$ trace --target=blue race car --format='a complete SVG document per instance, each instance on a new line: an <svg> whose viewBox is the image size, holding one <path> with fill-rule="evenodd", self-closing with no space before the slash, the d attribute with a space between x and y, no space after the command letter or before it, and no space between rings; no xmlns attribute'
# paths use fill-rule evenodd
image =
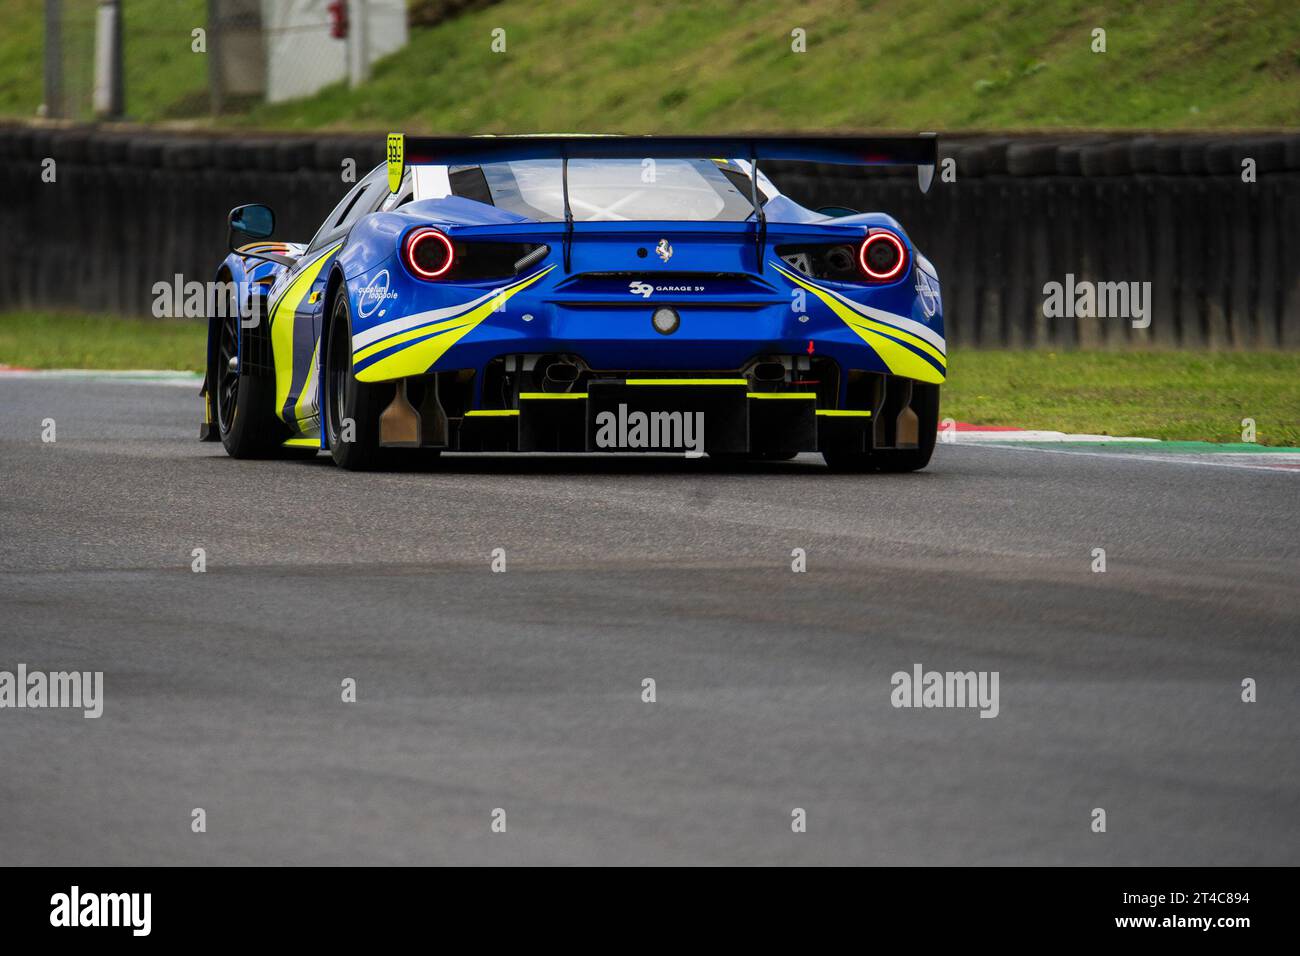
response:
<svg viewBox="0 0 1300 956"><path fill-rule="evenodd" d="M388 158L345 195L308 244L273 242L274 214L266 205L241 206L230 213L231 252L217 274L231 301L210 319L203 439L220 440L234 457L271 457L327 451L345 469L373 468L406 453L540 451L670 451L777 460L816 450L833 469L908 471L926 466L934 448L946 354L938 274L894 219L882 213L806 209L784 196L758 166L765 160L918 166L921 189L928 189L936 159L935 137L531 137L411 138L388 137ZM235 249L236 233L254 241Z"/></svg>

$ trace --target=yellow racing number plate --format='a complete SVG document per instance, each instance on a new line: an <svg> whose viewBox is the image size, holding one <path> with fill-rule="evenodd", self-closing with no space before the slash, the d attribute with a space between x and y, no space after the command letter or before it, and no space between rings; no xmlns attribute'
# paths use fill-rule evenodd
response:
<svg viewBox="0 0 1300 956"><path fill-rule="evenodd" d="M389 187L391 193L396 193L400 188L404 170L404 135L400 133L389 133L387 139L387 179Z"/></svg>

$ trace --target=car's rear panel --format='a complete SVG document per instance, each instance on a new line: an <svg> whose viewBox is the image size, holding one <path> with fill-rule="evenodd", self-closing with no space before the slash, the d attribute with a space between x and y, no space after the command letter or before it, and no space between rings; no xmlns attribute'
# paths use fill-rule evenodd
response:
<svg viewBox="0 0 1300 956"><path fill-rule="evenodd" d="M508 241L548 247L523 274L468 282L418 280L395 254L378 267L348 278L354 318L354 369L361 382L403 382L390 420L402 419L402 443L415 443L454 450L604 451L597 426L611 415L704 414L704 451L783 455L794 452L908 447L907 394L913 381L936 384L944 377L942 317L935 276L926 274L926 295L917 290L920 261L898 224L882 216L844 224L769 224L761 237L753 223L581 223L567 243L562 223L459 226L435 220L427 203L409 213L376 218L385 235L399 235L415 221L436 226L461 247ZM896 281L874 285L815 278L798 270L808 259L780 259L777 249L859 242L871 228L890 228L908 245L909 266ZM670 309L675 321L667 332L654 326L655 314ZM389 309L375 308L380 292Z"/></svg>

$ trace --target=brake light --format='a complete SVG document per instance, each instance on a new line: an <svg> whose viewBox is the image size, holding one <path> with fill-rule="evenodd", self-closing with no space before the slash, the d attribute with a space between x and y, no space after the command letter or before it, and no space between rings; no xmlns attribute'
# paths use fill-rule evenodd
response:
<svg viewBox="0 0 1300 956"><path fill-rule="evenodd" d="M884 230L869 234L860 246L858 260L863 273L872 281L885 282L895 280L903 271L907 260L906 251L900 239L892 233Z"/></svg>
<svg viewBox="0 0 1300 956"><path fill-rule="evenodd" d="M413 230L406 238L403 247L403 257L405 265L414 275L427 280L437 279L447 274L451 269L455 260L455 253L451 240L444 234L436 229L425 227Z"/></svg>

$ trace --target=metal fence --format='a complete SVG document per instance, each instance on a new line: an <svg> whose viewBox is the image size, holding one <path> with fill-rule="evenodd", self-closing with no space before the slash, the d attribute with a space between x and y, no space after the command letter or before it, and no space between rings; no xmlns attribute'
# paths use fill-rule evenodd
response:
<svg viewBox="0 0 1300 956"><path fill-rule="evenodd" d="M913 174L774 164L767 171L792 198L812 207L831 204L887 211L896 217L941 272L949 341L967 346L1300 348L1300 135L1268 137L1113 137L1105 139L979 138L941 140L941 165L930 193L920 194ZM71 308L100 312L148 315L155 282L211 278L224 253L226 213L238 203L265 200L277 209L280 238L305 241L347 188L349 160L359 176L384 158L382 136L314 138L182 136L146 131L0 127L0 188L8 206L0 243L7 281L0 284L0 309ZM1151 322L1145 329L1115 318L1049 318L1044 312L1044 287L1071 276L1078 282L1150 282ZM50 159L58 180L45 182Z"/></svg>
<svg viewBox="0 0 1300 956"><path fill-rule="evenodd" d="M102 118L148 121L191 119L309 96L330 84L364 81L373 63L407 43L406 0L43 0L46 6L44 62L46 99L41 111L46 118L85 121ZM95 88L114 76L119 96L110 105L95 102ZM108 24L118 17L116 50L109 39Z"/></svg>

